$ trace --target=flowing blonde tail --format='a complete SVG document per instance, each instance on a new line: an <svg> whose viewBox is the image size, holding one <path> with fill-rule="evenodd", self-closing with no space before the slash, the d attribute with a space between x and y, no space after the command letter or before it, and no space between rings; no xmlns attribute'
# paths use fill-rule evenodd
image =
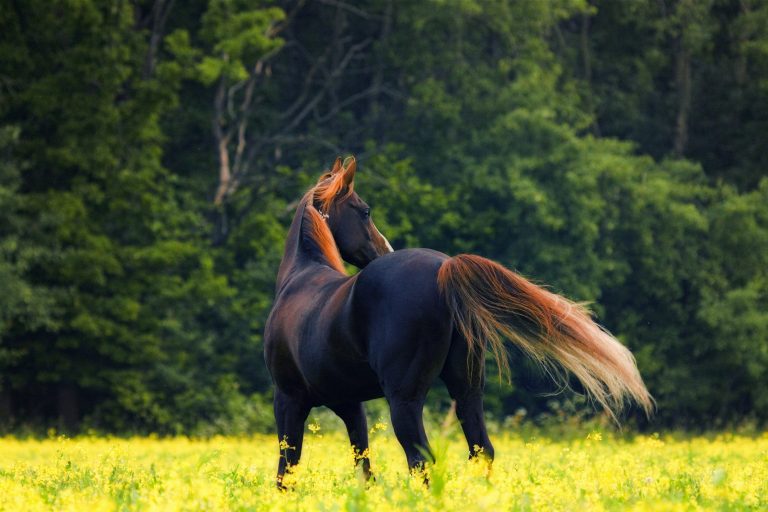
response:
<svg viewBox="0 0 768 512"><path fill-rule="evenodd" d="M488 259L473 255L459 255L445 261L439 270L438 285L446 300L456 327L466 340L471 354L480 354L487 348L496 356L501 371L508 374L509 366L503 340L508 339L545 368L556 381L567 388L567 371L577 377L590 397L602 405L614 419L628 400L636 402L649 416L653 409L653 401L642 380L631 352L591 319L589 312L585 307L535 285L521 276Z"/></svg>

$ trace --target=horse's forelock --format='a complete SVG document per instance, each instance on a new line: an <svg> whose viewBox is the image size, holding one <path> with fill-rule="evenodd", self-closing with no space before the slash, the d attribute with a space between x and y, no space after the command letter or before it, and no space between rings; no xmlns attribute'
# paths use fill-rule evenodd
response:
<svg viewBox="0 0 768 512"><path fill-rule="evenodd" d="M334 200L340 200L346 198L353 193L354 184L350 183L348 186L345 182L345 170L335 173L327 173L321 176L317 183L312 190L312 196L315 204L319 204L322 212L327 214Z"/></svg>

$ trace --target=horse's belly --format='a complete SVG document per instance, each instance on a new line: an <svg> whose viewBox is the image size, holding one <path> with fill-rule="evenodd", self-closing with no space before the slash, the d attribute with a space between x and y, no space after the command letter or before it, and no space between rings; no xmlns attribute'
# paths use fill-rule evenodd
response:
<svg viewBox="0 0 768 512"><path fill-rule="evenodd" d="M331 405L339 403L358 402L374 399L384 396L377 376L366 361L342 362L335 360L320 361L319 365L317 361L303 367L303 371L311 396L317 405Z"/></svg>

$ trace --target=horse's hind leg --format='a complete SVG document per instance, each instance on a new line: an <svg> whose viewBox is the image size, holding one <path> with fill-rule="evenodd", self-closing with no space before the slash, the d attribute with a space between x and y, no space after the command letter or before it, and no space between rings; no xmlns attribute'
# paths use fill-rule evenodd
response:
<svg viewBox="0 0 768 512"><path fill-rule="evenodd" d="M305 422L311 409L305 401L300 398L290 396L277 389L275 393L274 404L274 409L280 446L280 455L277 476L277 487L284 490L283 478L287 468L298 464L301 456Z"/></svg>
<svg viewBox="0 0 768 512"><path fill-rule="evenodd" d="M405 452L408 464L411 470L423 469L425 463L434 459L423 424L423 408L430 385L437 377L443 364L444 357L434 351L422 350L406 360L407 353L403 352L403 361L398 365L392 365L392 372L383 376L383 390L389 405L392 425L396 436Z"/></svg>
<svg viewBox="0 0 768 512"><path fill-rule="evenodd" d="M494 457L494 449L488 436L484 419L483 402L483 392L485 380L484 369L484 360L476 357L469 368L467 362L468 349L465 341L460 336L455 335L447 360L441 374L441 378L445 383L450 395L456 402L456 411L457 417L460 422L468 444L470 458L480 455L492 461Z"/></svg>
<svg viewBox="0 0 768 512"><path fill-rule="evenodd" d="M423 468L425 463L434 459L434 454L429 445L423 422L423 407L430 387L442 370L450 347L451 325L436 318L443 301L435 289L434 304L424 301L420 303L393 305L394 312L389 313L392 322L381 329L388 333L386 338L371 340L369 354L371 363L379 378L382 389L389 405L392 425L396 436L404 450L411 470ZM431 311L430 307L438 308L438 312Z"/></svg>
<svg viewBox="0 0 768 512"><path fill-rule="evenodd" d="M370 461L368 453L369 444L368 439L367 421L362 403L347 403L328 407L341 418L345 425L350 439L351 444L355 453L356 465L360 466L363 472L363 476L367 480L371 479Z"/></svg>
<svg viewBox="0 0 768 512"><path fill-rule="evenodd" d="M472 390L462 395L457 393L452 395L456 401L456 413L465 435L469 450L470 458L474 456L482 456L492 461L495 454L493 446L488 436L483 414L483 400L481 391Z"/></svg>
<svg viewBox="0 0 768 512"><path fill-rule="evenodd" d="M405 451L409 467L413 470L422 469L429 458L433 458L423 423L423 408L426 392L423 396L415 397L411 399L395 396L388 396L392 424L397 438Z"/></svg>

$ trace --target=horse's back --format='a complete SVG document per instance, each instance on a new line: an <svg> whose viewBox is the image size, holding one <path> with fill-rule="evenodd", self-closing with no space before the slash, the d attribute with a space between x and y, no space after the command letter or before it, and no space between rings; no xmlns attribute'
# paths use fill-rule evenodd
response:
<svg viewBox="0 0 768 512"><path fill-rule="evenodd" d="M385 303L390 307L398 308L408 305L421 309L428 304L436 307L440 301L438 296L437 277L440 266L449 257L442 253L428 249L406 249L386 255L375 260L359 273L355 287L355 299L371 303Z"/></svg>

